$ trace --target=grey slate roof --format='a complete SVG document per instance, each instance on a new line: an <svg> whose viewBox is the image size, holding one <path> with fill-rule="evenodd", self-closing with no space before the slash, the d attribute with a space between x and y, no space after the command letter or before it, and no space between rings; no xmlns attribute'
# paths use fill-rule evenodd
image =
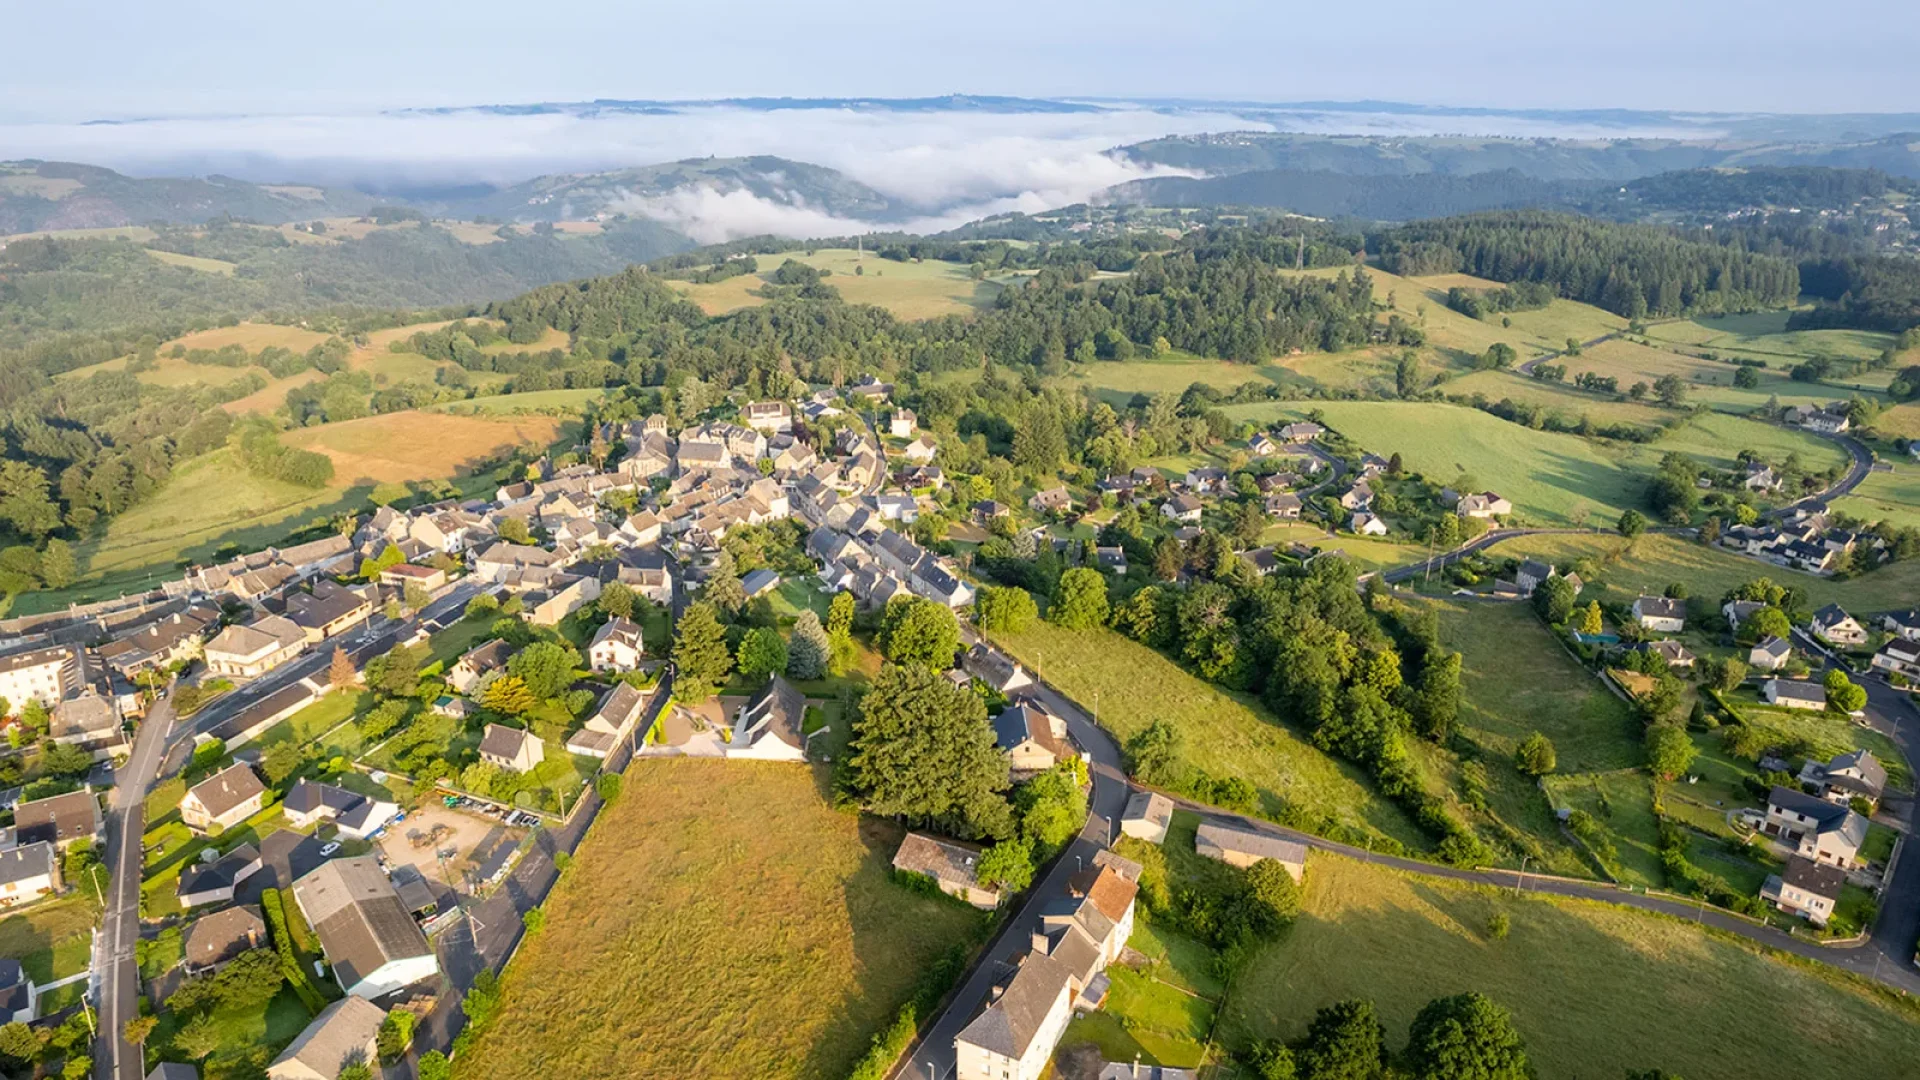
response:
<svg viewBox="0 0 1920 1080"><path fill-rule="evenodd" d="M432 955L432 948L373 856L328 860L294 884L295 899L319 938L327 959L343 987L350 988L391 960Z"/></svg>
<svg viewBox="0 0 1920 1080"><path fill-rule="evenodd" d="M248 764L236 762L193 787L188 793L203 805L211 816L218 817L232 810L248 800L265 793L266 788Z"/></svg>
<svg viewBox="0 0 1920 1080"><path fill-rule="evenodd" d="M1850 809L1807 794L1795 788L1776 786L1770 790L1768 800L1770 806L1777 807L1812 819L1818 831L1825 832L1840 826L1851 813Z"/></svg>
<svg viewBox="0 0 1920 1080"><path fill-rule="evenodd" d="M1044 954L1030 954L1000 998L962 1031L957 1039L1010 1058L1021 1058L1031 1044L1048 1012L1070 985L1070 971L1065 965Z"/></svg>
<svg viewBox="0 0 1920 1080"><path fill-rule="evenodd" d="M1209 823L1198 826L1196 841L1212 844L1225 850L1250 854L1286 863L1304 864L1308 851L1305 843L1249 830Z"/></svg>
<svg viewBox="0 0 1920 1080"><path fill-rule="evenodd" d="M385 1011L362 998L350 996L326 1007L275 1060L274 1064L296 1060L319 1076L337 1076L346 1065L368 1062L369 1044L373 1042L386 1015ZM378 1065L373 1063L377 1076Z"/></svg>

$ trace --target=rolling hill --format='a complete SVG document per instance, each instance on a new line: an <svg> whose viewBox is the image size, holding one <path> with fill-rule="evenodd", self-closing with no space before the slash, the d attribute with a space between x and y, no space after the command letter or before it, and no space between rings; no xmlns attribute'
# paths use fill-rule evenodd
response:
<svg viewBox="0 0 1920 1080"><path fill-rule="evenodd" d="M228 217L274 224L336 215L364 213L378 201L366 193L300 184L255 184L225 176L136 178L96 166L63 162L19 161L0 163L0 235L57 230L108 228L162 223L193 224Z"/></svg>

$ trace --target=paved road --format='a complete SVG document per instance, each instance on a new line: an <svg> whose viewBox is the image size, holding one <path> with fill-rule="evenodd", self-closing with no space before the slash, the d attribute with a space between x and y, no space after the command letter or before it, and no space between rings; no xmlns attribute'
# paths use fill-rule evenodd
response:
<svg viewBox="0 0 1920 1080"><path fill-rule="evenodd" d="M955 1066L954 1039L986 1004L991 988L1019 957L1031 949L1032 932L1039 927L1041 907L1065 891L1067 879L1089 863L1095 853L1108 846L1118 834L1118 823L1131 789L1123 771L1119 747L1069 700L1042 683L1034 692L1042 706L1067 720L1071 736L1089 755L1093 789L1089 806L1089 819L1082 831L1028 892L1021 908L1007 919L946 1008L911 1055L894 1073L895 1080L938 1080L951 1075Z"/></svg>
<svg viewBox="0 0 1920 1080"><path fill-rule="evenodd" d="M1567 350L1563 349L1546 353L1523 362L1515 368L1516 373L1531 377L1538 366L1551 360L1568 356ZM1583 350L1620 337L1627 332L1623 330L1606 334L1581 344Z"/></svg>
<svg viewBox="0 0 1920 1080"><path fill-rule="evenodd" d="M100 946L102 953L93 959L100 976L99 1006L101 1021L95 1058L95 1075L103 1080L140 1080L145 1074L141 1051L120 1036L126 1021L136 1016L140 982L134 954L140 931L139 905L144 832L143 799L159 768L174 714L169 698L156 699L136 733L129 761L118 773L107 816L107 863L113 877L106 900Z"/></svg>
<svg viewBox="0 0 1920 1080"><path fill-rule="evenodd" d="M1802 428L1792 428L1810 435L1837 443L1846 451L1850 459L1848 472L1834 485L1818 493L1802 498L1762 515L1767 518L1779 518L1787 516L1800 507L1815 503L1824 503L1849 493L1868 477L1872 462L1872 452L1855 437L1844 434L1829 434Z"/></svg>

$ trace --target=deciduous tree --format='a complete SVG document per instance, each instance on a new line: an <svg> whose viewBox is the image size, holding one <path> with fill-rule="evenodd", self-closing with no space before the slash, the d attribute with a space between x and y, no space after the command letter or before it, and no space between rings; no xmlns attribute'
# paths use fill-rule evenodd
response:
<svg viewBox="0 0 1920 1080"><path fill-rule="evenodd" d="M1006 837L1012 830L1012 813L1004 794L1009 784L1007 759L999 752L980 697L956 687L936 671L918 664L888 664L877 674L862 701L854 725L850 774L873 812L942 827L966 837Z"/></svg>
<svg viewBox="0 0 1920 1080"><path fill-rule="evenodd" d="M1406 1057L1413 1075L1424 1080L1532 1080L1524 1044L1507 1010L1479 993L1467 993L1433 1000L1413 1020Z"/></svg>
<svg viewBox="0 0 1920 1080"><path fill-rule="evenodd" d="M1082 567L1064 571L1048 614L1050 620L1064 628L1077 630L1097 628L1105 625L1109 612L1107 585L1103 574L1098 570Z"/></svg>

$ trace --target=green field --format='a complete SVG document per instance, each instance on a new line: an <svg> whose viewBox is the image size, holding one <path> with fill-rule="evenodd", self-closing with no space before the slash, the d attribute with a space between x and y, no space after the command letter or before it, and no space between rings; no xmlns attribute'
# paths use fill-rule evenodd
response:
<svg viewBox="0 0 1920 1080"><path fill-rule="evenodd" d="M1781 311L1700 317L1648 326L1646 336L1654 340L1702 348L1725 354L1769 361L1771 367L1784 368L1805 359L1821 355L1849 359L1872 359L1894 343L1891 335L1855 330L1786 331L1790 312Z"/></svg>
<svg viewBox="0 0 1920 1080"><path fill-rule="evenodd" d="M427 411L485 414L511 414L521 412L541 412L559 410L577 412L585 405L604 396L606 391L602 387L536 391L520 394L486 396L456 403L436 406Z"/></svg>
<svg viewBox="0 0 1920 1080"><path fill-rule="evenodd" d="M1894 472L1871 472L1860 486L1848 495L1833 502L1833 509L1871 522L1887 521L1902 527L1920 527L1920 462L1909 458L1893 462Z"/></svg>
<svg viewBox="0 0 1920 1080"><path fill-rule="evenodd" d="M1313 385L1314 380L1276 364L1254 365L1202 358L1175 351L1162 358L1096 362L1052 381L1057 385L1089 387L1118 408L1125 405L1136 394L1154 395L1164 393L1177 396L1197 382L1229 391L1249 382L1300 387Z"/></svg>
<svg viewBox="0 0 1920 1080"><path fill-rule="evenodd" d="M995 640L1074 701L1097 712L1099 722L1122 742L1160 718L1182 729L1186 761L1216 777L1243 777L1258 789L1264 813L1275 815L1285 806L1393 838L1415 850L1425 850L1427 839L1397 806L1374 792L1360 771L1318 750L1251 700L1230 695L1193 676L1162 655L1109 630L1069 631L1041 620L1021 634L996 634Z"/></svg>
<svg viewBox="0 0 1920 1080"><path fill-rule="evenodd" d="M1771 399L1785 405L1829 402L1845 395L1833 387L1791 380L1787 374L1795 360L1771 360L1769 368L1758 370L1759 384L1751 389L1732 385L1736 367L1730 363L1711 361L1625 340L1612 340L1586 350L1579 356L1565 358L1568 380L1583 372L1617 378L1623 391L1638 381L1651 384L1664 375L1675 374L1688 384L1688 403L1705 403L1717 409L1747 412L1766 406Z"/></svg>
<svg viewBox="0 0 1920 1080"><path fill-rule="evenodd" d="M67 895L33 905L25 910L0 918L0 955L19 960L27 977L36 983L46 983L85 971L91 958L91 932L99 923L101 909L95 900L93 891L82 882L74 882L75 889Z"/></svg>
<svg viewBox="0 0 1920 1080"><path fill-rule="evenodd" d="M147 254L159 261L174 266L209 273L231 276L237 268L237 264L223 260L194 256L148 248Z"/></svg>
<svg viewBox="0 0 1920 1080"><path fill-rule="evenodd" d="M953 314L968 314L992 300L1002 286L995 280L972 281L965 265L945 261L895 262L868 253L862 258L854 249L822 248L810 254L802 251L757 256L757 272L703 285L677 280L668 282L697 303L709 314L722 314L765 302L753 293L768 283L771 273L789 259L831 272L825 283L839 290L846 302L883 306L903 320L917 320Z"/></svg>
<svg viewBox="0 0 1920 1080"><path fill-rule="evenodd" d="M1767 461L1778 463L1795 454L1805 470L1818 472L1833 468L1845 469L1849 455L1834 442L1798 429L1722 413L1707 413L1692 418L1647 447L1638 455L1648 469L1657 467L1659 458L1669 451L1684 453L1703 465L1728 471L1740 468L1737 457L1741 450L1752 450Z"/></svg>
<svg viewBox="0 0 1920 1080"><path fill-rule="evenodd" d="M1646 428L1661 426L1674 420L1674 412L1654 405L1616 400L1611 396L1583 391L1565 382L1551 382L1508 371L1487 370L1462 375L1441 385L1438 389L1447 397L1480 395L1492 404L1505 400L1549 410L1576 424L1583 416L1597 425L1629 424Z"/></svg>
<svg viewBox="0 0 1920 1080"><path fill-rule="evenodd" d="M825 799L825 776L803 766L690 759L639 761L627 774L624 796L602 815L547 903L547 926L523 946L507 971L499 1012L474 1046L455 1060L459 1078L562 1076L575 1080L645 1076L722 1076L843 1077L937 957L975 940L983 916L955 902L913 893L891 881L889 863L902 832L892 824L834 810Z"/></svg>
<svg viewBox="0 0 1920 1080"><path fill-rule="evenodd" d="M1316 1009L1351 996L1375 1001L1393 1049L1405 1046L1409 1021L1429 999L1467 991L1484 992L1510 1010L1541 1077L1617 1080L1629 1069L1660 1068L1687 1078L1794 1077L1854 1080L1868 1061L1875 1076L1909 1075L1920 1049L1920 1018L1912 1003L1828 968L1773 958L1745 942L1709 933L1685 922L1591 902L1548 900L1410 876L1318 853L1309 861L1305 911L1286 937L1256 954L1236 981L1223 1013L1221 1041L1236 1047L1256 1038L1300 1036ZM1756 1001L1793 1001L1790 1033L1755 1020ZM1494 912L1509 914L1512 932L1504 941L1489 940L1484 931Z"/></svg>

